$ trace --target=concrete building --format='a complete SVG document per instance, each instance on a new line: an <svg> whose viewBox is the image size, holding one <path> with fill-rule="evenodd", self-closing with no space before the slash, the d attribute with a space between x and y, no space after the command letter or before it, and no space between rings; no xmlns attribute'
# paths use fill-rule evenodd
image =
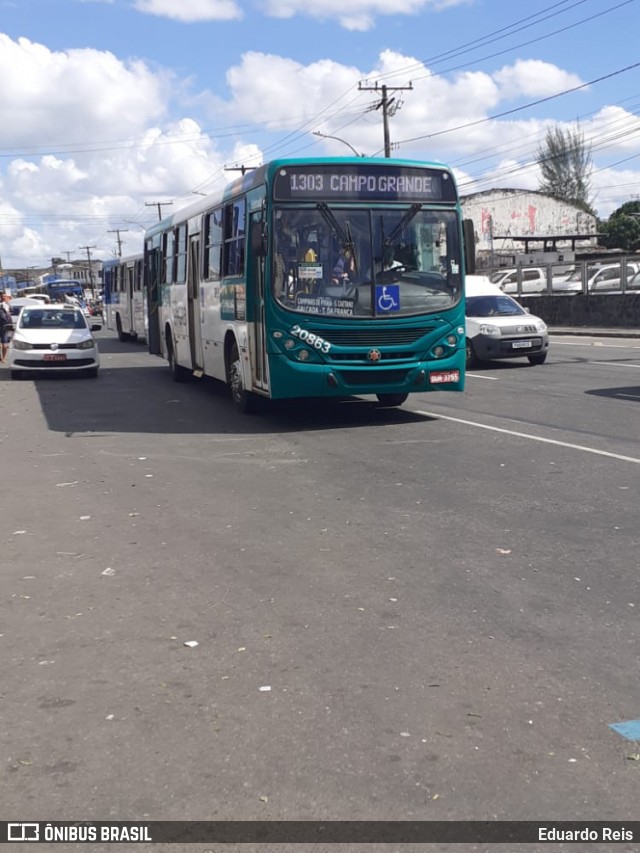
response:
<svg viewBox="0 0 640 853"><path fill-rule="evenodd" d="M525 243L521 238L555 238L555 250L566 250L567 260L572 250L597 246L597 225L595 216L586 213L577 207L540 192L528 190L497 188L465 196L461 200L464 217L473 220L476 239L476 254L480 266L499 266L499 256L510 256L510 263L517 263L517 256L525 253ZM537 245L529 239L528 252L545 253L542 241ZM556 239L567 234L567 242Z"/></svg>

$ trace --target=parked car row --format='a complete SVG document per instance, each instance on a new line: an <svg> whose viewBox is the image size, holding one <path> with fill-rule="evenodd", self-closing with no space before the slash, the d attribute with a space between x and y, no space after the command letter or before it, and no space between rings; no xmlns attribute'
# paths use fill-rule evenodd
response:
<svg viewBox="0 0 640 853"><path fill-rule="evenodd" d="M524 267L520 270L516 269L501 270L493 274L490 280L504 292L527 295L548 292L547 269L543 267ZM587 268L587 288L589 292L620 292L622 288L622 266L619 262L610 264L589 264ZM583 291L581 266L577 266L562 273L552 272L551 293L579 293ZM626 290L640 290L640 262L631 262L626 264ZM521 281L519 285L519 274Z"/></svg>

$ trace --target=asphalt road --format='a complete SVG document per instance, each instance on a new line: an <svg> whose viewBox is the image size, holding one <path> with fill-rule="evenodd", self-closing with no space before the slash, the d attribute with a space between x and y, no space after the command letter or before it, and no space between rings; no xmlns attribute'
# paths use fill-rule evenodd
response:
<svg viewBox="0 0 640 853"><path fill-rule="evenodd" d="M638 820L639 746L609 726L639 719L640 340L555 337L545 366L500 362L471 372L464 395L437 393L413 396L401 410L383 410L362 399L331 406L294 402L249 417L236 414L225 391L213 383L173 384L164 361L100 332L102 371L97 380L68 377L13 382L0 370L2 493L0 524L2 791L5 820Z"/></svg>

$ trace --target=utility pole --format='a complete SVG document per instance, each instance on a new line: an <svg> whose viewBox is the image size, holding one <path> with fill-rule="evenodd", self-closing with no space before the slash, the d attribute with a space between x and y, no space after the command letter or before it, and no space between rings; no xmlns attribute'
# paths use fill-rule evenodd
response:
<svg viewBox="0 0 640 853"><path fill-rule="evenodd" d="M128 229L114 229L112 230L108 230L108 233L116 233L117 235L118 253L118 257L121 258L122 256L122 241L120 236L121 232L123 233L128 232Z"/></svg>
<svg viewBox="0 0 640 853"><path fill-rule="evenodd" d="M93 272L91 263L91 249L96 248L96 246L85 246L78 248L86 250L89 270L89 281L90 287L92 294L93 299L95 300L95 289L93 276Z"/></svg>
<svg viewBox="0 0 640 853"><path fill-rule="evenodd" d="M388 87L385 85L379 86L377 82L374 87L365 87L359 84L359 91L381 91L382 95L381 99L374 109L378 109L382 108L384 137L384 150L386 159L391 157L391 148L388 118L396 113L402 103L395 103L395 97L389 98L388 95L389 91L393 92L413 89L411 81L408 86L400 87Z"/></svg>
<svg viewBox="0 0 640 853"><path fill-rule="evenodd" d="M159 221L162 220L162 206L169 206L173 204L173 202L153 202L151 203L145 203L145 206L153 206L157 207Z"/></svg>

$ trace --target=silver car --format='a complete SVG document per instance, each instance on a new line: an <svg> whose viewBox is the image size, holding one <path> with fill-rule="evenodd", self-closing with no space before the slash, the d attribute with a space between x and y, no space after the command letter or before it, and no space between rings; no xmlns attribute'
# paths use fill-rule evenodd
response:
<svg viewBox="0 0 640 853"><path fill-rule="evenodd" d="M93 332L101 328L97 325L89 326L82 310L71 305L57 304L46 305L41 304L23 307L16 322L8 356L8 365L12 379L19 379L25 373L79 372L92 377L98 376L99 362L99 351Z"/></svg>

